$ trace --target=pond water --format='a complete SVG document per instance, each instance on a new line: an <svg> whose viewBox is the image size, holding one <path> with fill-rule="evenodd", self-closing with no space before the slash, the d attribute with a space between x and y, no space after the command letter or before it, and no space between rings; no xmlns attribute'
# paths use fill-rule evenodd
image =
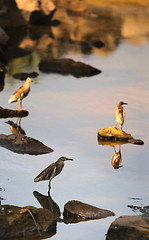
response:
<svg viewBox="0 0 149 240"><path fill-rule="evenodd" d="M24 154L18 154L1 147L0 150L0 166L1 190L2 204L9 204L19 206L24 206L31 205L37 207L42 207L32 193L37 191L44 195L47 195L48 189L48 181L34 183L34 179L42 170L62 156L75 159L73 162L67 161L61 174L54 178L52 182L51 196L58 205L62 213L66 202L73 200L78 200L100 208L108 209L114 212L116 216L103 219L71 224L57 223L57 233L50 239L59 239L63 240L72 239L106 239L106 234L111 223L118 217L122 215L127 215L140 214L137 212L133 212L127 205L148 206L149 202L148 184L149 180L148 173L149 137L148 138L149 122L149 86L148 82L149 42L133 45L123 39L115 50L108 54L99 54L95 51L90 54L82 54L79 50L74 51L70 45L67 52L62 54L61 57L68 57L91 65L101 70L101 74L91 77L76 78L70 75L66 76L58 74L49 74L43 73L38 70L38 65L40 57L35 50L31 55L13 60L8 65L8 73L5 79L5 85L3 90L0 94L0 101L3 108L17 109L17 103L9 105L8 100L12 94L23 82L16 79L12 78L12 73L19 71L26 72L37 71L40 75L31 82L31 91L27 98L23 100L23 107L29 111L29 115L21 120L21 126L25 131L27 136L37 139L54 150L53 153L35 156ZM115 116L114 109L120 100L124 101L129 104L125 106L126 116L123 128L127 133L131 133L133 137L142 139L146 143L142 146L130 144L121 145L122 163L123 167L116 170L110 163L114 153L114 148L109 146L102 146L98 144L97 137L98 129L115 125ZM1 127L1 134L11 134L8 124L4 122L8 120L18 121L14 118L12 119L0 119ZM120 146L116 146L117 151Z"/></svg>

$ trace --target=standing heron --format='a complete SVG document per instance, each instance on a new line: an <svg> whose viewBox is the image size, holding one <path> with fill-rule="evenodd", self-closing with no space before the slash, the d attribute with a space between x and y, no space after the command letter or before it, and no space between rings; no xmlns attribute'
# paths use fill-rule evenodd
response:
<svg viewBox="0 0 149 240"><path fill-rule="evenodd" d="M23 98L24 98L29 94L30 90L30 82L32 82L32 80L28 77L25 82L23 86L22 86L17 90L16 90L12 96L10 98L8 102L9 104L15 102L17 102L18 106L18 111L21 111L22 109L22 102Z"/></svg>
<svg viewBox="0 0 149 240"><path fill-rule="evenodd" d="M116 128L117 124L119 124L121 129L122 129L122 126L124 122L125 115L125 111L122 105L125 105L123 104L127 105L127 103L125 103L121 101L120 101L116 108L115 109L116 122L117 122L115 126Z"/></svg>
<svg viewBox="0 0 149 240"><path fill-rule="evenodd" d="M35 176L34 182L42 181L45 180L49 180L49 190L50 188L51 180L56 176L61 173L62 170L64 166L64 161L69 160L73 161L73 159L68 158L64 157L60 157L58 160L50 165L45 169L36 177Z"/></svg>

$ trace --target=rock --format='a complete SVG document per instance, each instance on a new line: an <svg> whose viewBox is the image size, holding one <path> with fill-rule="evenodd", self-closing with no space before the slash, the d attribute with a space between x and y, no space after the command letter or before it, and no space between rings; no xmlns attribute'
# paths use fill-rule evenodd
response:
<svg viewBox="0 0 149 240"><path fill-rule="evenodd" d="M18 117L24 117L28 116L29 112L25 110L19 111L17 110L5 109L0 106L0 118L9 118L10 117L11 118L20 116Z"/></svg>
<svg viewBox="0 0 149 240"><path fill-rule="evenodd" d="M76 77L87 77L95 75L101 73L101 71L100 70L93 67L87 64L80 62L75 62L74 60L70 59L44 59L46 60L41 60L40 64L39 62L39 67L40 71L47 73L59 73L64 75L71 74Z"/></svg>
<svg viewBox="0 0 149 240"><path fill-rule="evenodd" d="M105 218L109 216L114 216L115 214L111 211L95 207L85 203L79 202L81 201L72 200L68 202L67 202L64 207L64 213L63 211L64 218L64 222L67 223L75 223L77 222L90 220L97 219Z"/></svg>
<svg viewBox="0 0 149 240"><path fill-rule="evenodd" d="M20 207L8 205L4 205L0 206L0 217L1 215L0 227L1 231L0 232L0 239L21 239L25 238L32 239L41 239L41 235L43 240L44 237L45 238L49 238L55 234L56 232L56 228L57 222L54 215L49 210L41 208L36 208L32 206L27 206L22 208Z"/></svg>
<svg viewBox="0 0 149 240"><path fill-rule="evenodd" d="M131 136L132 135L125 132L121 129L119 129L114 126L113 127L105 128L103 128L99 129L98 134L98 140L99 144L106 141L121 141L125 143L127 142L130 143L142 145L145 143L140 139L135 139Z"/></svg>
<svg viewBox="0 0 149 240"><path fill-rule="evenodd" d="M148 240L149 238L149 217L140 216L136 215L138 216L122 216L116 219L111 225L107 233L107 235L106 240L144 240Z"/></svg>
<svg viewBox="0 0 149 240"><path fill-rule="evenodd" d="M14 78L22 80L26 80L27 77L34 78L36 78L39 74L35 72L28 73L24 72L20 73L13 74L13 76Z"/></svg>
<svg viewBox="0 0 149 240"><path fill-rule="evenodd" d="M54 151L53 150L52 148L48 147L41 142L33 138L25 136L24 134L14 134L8 135L0 134L0 146L5 148L11 151L21 154L37 155L46 154Z"/></svg>

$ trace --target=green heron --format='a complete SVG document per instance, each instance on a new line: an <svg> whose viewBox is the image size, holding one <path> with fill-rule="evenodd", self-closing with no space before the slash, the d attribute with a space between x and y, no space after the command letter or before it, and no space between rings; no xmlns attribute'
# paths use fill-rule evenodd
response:
<svg viewBox="0 0 149 240"><path fill-rule="evenodd" d="M22 102L23 98L24 98L29 94L30 88L30 82L32 82L32 80L28 77L25 82L23 86L22 86L17 90L15 92L10 98L8 102L9 103L17 102L18 106L18 111L22 110ZM19 103L21 107L21 108L20 110Z"/></svg>
<svg viewBox="0 0 149 240"><path fill-rule="evenodd" d="M122 129L122 126L124 122L125 115L125 111L122 105L125 105L123 104L127 105L127 103L125 103L121 101L120 101L116 108L115 109L116 120L117 124L116 123L115 128L117 125L118 123L119 124L121 129Z"/></svg>
<svg viewBox="0 0 149 240"><path fill-rule="evenodd" d="M50 188L51 180L56 176L61 173L62 170L64 166L64 161L69 160L73 161L73 159L68 158L64 157L60 157L58 160L50 165L45 169L36 177L35 176L34 182L42 181L45 180L49 180L49 190Z"/></svg>

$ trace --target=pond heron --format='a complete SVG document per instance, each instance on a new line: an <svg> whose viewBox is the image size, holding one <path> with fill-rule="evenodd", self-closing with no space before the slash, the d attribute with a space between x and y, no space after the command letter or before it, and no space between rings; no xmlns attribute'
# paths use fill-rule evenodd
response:
<svg viewBox="0 0 149 240"><path fill-rule="evenodd" d="M116 128L117 124L119 124L121 129L122 129L122 126L124 122L125 115L125 111L122 105L127 105L127 103L125 103L121 101L120 101L115 109L116 122L117 122L115 126Z"/></svg>
<svg viewBox="0 0 149 240"><path fill-rule="evenodd" d="M29 94L30 88L30 82L32 82L32 80L28 77L25 82L23 86L22 86L17 90L16 90L12 96L10 98L8 102L9 103L17 102L18 106L18 111L22 110L22 102L23 98L24 98Z"/></svg>
<svg viewBox="0 0 149 240"><path fill-rule="evenodd" d="M42 181L45 180L49 180L49 187L50 189L51 180L56 176L61 173L62 170L64 166L64 161L71 160L69 161L73 161L73 159L68 158L64 157L60 157L58 160L50 165L45 169L36 177L35 176L34 182Z"/></svg>

